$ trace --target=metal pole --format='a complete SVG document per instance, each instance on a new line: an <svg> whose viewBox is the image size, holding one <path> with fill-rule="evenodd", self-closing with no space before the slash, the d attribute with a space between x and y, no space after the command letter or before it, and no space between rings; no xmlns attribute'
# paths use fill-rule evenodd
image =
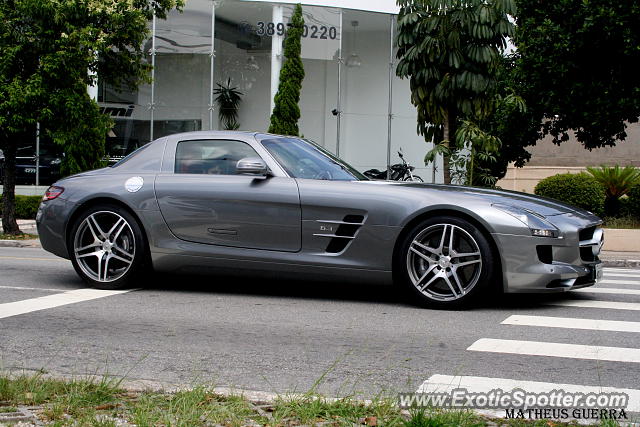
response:
<svg viewBox="0 0 640 427"><path fill-rule="evenodd" d="M387 180L390 180L391 176L391 172L390 168L391 162L392 128L393 112L392 104L393 98L393 84L394 62L394 15L390 15L390 40L389 63L389 76L388 82L389 88L388 111L388 129L387 152Z"/></svg>
<svg viewBox="0 0 640 427"><path fill-rule="evenodd" d="M343 59L342 55L343 51L342 47L343 41L342 8L340 12L339 26L340 42L338 53L338 67L337 102L336 108L337 112L337 128L336 145L336 149L335 153L338 158L340 155L341 118L342 114L341 100L342 90L342 69Z"/></svg>
<svg viewBox="0 0 640 427"><path fill-rule="evenodd" d="M437 172L436 165L438 160L438 156L436 156L433 161L432 164L432 183L435 184L436 182L436 170ZM431 143L434 144L434 138L432 138Z"/></svg>
<svg viewBox="0 0 640 427"><path fill-rule="evenodd" d="M35 185L38 186L40 185L40 130L40 124L38 121L36 124L36 178Z"/></svg>
<svg viewBox="0 0 640 427"><path fill-rule="evenodd" d="M212 130L214 129L213 123L214 101L214 81L215 59L215 0L212 4L211 29L211 38L210 61L210 88L209 111L209 129Z"/></svg>
<svg viewBox="0 0 640 427"><path fill-rule="evenodd" d="M156 17L154 12L152 23L152 40L151 59L152 63L151 78L152 79L151 86L151 98L149 106L150 110L150 141L154 141L154 128L153 130L154 122L155 96L155 64L156 46L155 42L156 30Z"/></svg>

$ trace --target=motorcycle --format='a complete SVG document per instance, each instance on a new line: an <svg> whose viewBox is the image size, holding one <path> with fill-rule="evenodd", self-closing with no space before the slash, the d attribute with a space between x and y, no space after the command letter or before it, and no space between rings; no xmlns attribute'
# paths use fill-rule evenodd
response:
<svg viewBox="0 0 640 427"><path fill-rule="evenodd" d="M387 180L402 181L425 182L420 176L412 174L415 168L407 163L401 151L397 151L402 163L391 165L389 169L384 171L381 171L377 169L371 169L364 172L364 175L373 180Z"/></svg>

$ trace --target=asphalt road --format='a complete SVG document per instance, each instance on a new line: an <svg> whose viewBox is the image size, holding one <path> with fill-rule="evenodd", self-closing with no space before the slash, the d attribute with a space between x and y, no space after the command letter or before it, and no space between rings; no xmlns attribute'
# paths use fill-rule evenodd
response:
<svg viewBox="0 0 640 427"><path fill-rule="evenodd" d="M371 395L381 392L414 391L432 375L470 376L620 388L640 389L640 270L606 270L600 289L613 289L604 293L576 292L550 296L509 296L469 311L441 311L420 309L404 302L391 287L300 281L276 282L258 277L247 278L174 276L157 276L140 285L140 289L113 295L76 293L61 293L87 288L77 277L70 263L34 248L0 248L0 367L7 369L43 370L57 374L107 373L174 384L213 383L217 385L276 392L306 391L319 382L319 390L332 395L352 393ZM579 304L605 300L589 304L608 307L574 307L551 304ZM79 302L69 303L63 298L81 294ZM62 303L54 298L32 299L62 294ZM508 324L501 324L512 315L525 316L511 319ZM535 342L526 346L511 340ZM547 316L569 318L550 321ZM46 308L52 300L61 305ZM560 327L543 326L547 321ZM582 319L613 321L597 322Z"/></svg>

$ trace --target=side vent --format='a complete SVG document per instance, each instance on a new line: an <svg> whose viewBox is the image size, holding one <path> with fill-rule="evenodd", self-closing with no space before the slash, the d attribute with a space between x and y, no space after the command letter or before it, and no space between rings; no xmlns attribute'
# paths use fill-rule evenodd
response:
<svg viewBox="0 0 640 427"><path fill-rule="evenodd" d="M328 253L339 253L346 249L350 242L354 239L357 232L364 222L364 216L360 215L346 215L342 221L334 220L317 220L317 222L322 223L321 230L329 232L323 233L317 233L313 236L321 237L325 237L330 239L325 251Z"/></svg>

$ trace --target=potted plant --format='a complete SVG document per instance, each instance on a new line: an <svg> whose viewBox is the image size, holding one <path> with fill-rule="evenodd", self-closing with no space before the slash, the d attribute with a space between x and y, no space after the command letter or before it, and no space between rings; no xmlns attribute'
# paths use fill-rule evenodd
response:
<svg viewBox="0 0 640 427"><path fill-rule="evenodd" d="M217 83L217 88L213 90L216 96L215 100L218 106L218 117L225 130L237 130L240 126L237 120L238 118L238 109L243 93L238 90L237 87L232 87L230 78L229 77L225 83Z"/></svg>

